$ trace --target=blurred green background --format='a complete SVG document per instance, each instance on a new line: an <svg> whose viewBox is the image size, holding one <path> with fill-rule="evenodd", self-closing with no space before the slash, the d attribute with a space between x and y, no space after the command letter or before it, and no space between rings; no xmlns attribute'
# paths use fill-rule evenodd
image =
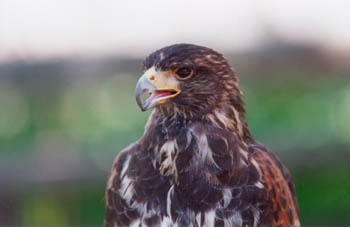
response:
<svg viewBox="0 0 350 227"><path fill-rule="evenodd" d="M42 61L15 61L0 65L0 186L0 225L47 226L100 226L103 221L104 209L104 189L108 172L115 157L120 150L137 139L142 135L145 122L150 112L142 113L135 103L134 90L135 84L141 72L141 59L109 57L88 59L58 59ZM236 66L246 99L248 124L255 138L266 145L279 156L292 172L295 181L300 209L301 222L305 225L349 225L350 183L349 173L350 169L350 90L349 65L334 64L333 58L316 48L306 46L270 43L244 55L226 53L231 63Z"/></svg>
<svg viewBox="0 0 350 227"><path fill-rule="evenodd" d="M63 0L57 1L35 0L0 0L0 226L102 226L104 214L104 192L106 180L114 159L119 151L140 137L150 112L141 112L135 103L134 90L136 82L141 74L141 61L150 52L170 44L185 42L208 46L222 52L237 71L245 97L248 125L256 140L270 148L291 171L295 182L302 226L350 226L350 44L349 13L350 1L343 0L329 1L310 0L280 1L233 1L187 0L169 1Z"/></svg>

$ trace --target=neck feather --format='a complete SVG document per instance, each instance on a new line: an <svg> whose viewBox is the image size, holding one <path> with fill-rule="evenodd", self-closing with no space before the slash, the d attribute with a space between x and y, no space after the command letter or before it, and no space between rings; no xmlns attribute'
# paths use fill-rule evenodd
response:
<svg viewBox="0 0 350 227"><path fill-rule="evenodd" d="M245 118L245 112L243 104L235 104L227 102L222 103L224 104L219 104L211 111L203 115L199 115L190 111L186 111L186 109L182 109L173 106L169 112L169 108L160 108L156 109L154 114L159 116L160 118L177 120L189 122L194 122L199 121L204 123L208 123L218 128L232 132L236 134L239 138L244 139L251 136Z"/></svg>
<svg viewBox="0 0 350 227"><path fill-rule="evenodd" d="M221 106L216 108L210 113L206 115L206 117L209 121L210 122L217 127L225 130L230 131L238 135L241 139L245 139L245 138L250 136L250 133L248 129L244 114L244 112L242 112L234 106L232 105L224 104Z"/></svg>

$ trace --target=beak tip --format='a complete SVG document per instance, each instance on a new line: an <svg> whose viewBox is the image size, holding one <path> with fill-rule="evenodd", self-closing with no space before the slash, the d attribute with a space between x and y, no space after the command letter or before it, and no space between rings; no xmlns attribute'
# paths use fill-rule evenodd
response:
<svg viewBox="0 0 350 227"><path fill-rule="evenodd" d="M147 109L144 104L143 105L141 101L137 99L136 102L137 102L137 106L141 109L142 112L145 112Z"/></svg>

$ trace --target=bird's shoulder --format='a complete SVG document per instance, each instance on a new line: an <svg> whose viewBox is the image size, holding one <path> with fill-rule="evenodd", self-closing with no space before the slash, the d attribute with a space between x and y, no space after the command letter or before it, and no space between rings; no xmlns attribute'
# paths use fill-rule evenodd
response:
<svg viewBox="0 0 350 227"><path fill-rule="evenodd" d="M128 146L118 153L113 163L108 180L107 181L107 190L110 189L115 189L119 187L120 185L120 181L122 176L126 175L126 173L128 170L128 166L130 163L130 161L135 154L138 148L138 144L137 143L133 143Z"/></svg>
<svg viewBox="0 0 350 227"><path fill-rule="evenodd" d="M123 179L125 175L131 158L134 154L136 149L137 144L131 144L126 148L119 152L116 158L113 163L108 180L107 179L106 194L105 192L106 198L105 222L105 226L114 226L118 222L118 218L115 214L123 214L129 207L125 200L121 197L120 193ZM119 224L128 223L126 222L131 221L125 216L125 220L121 220ZM136 215L134 211L130 210L128 216L134 216ZM117 215L121 217L125 215L123 215Z"/></svg>
<svg viewBox="0 0 350 227"><path fill-rule="evenodd" d="M151 223L158 223L160 218L166 213L166 199L170 186L168 179L160 174L153 166L153 157L151 152L144 152L139 142L134 143L120 152L115 160L107 183L106 196L106 205L105 226L129 226L139 222L145 223L149 226L155 226Z"/></svg>
<svg viewBox="0 0 350 227"><path fill-rule="evenodd" d="M258 171L260 176L258 185L265 190L268 201L273 203L269 205L270 209L261 209L266 211L261 218L264 219L272 219L274 224L278 225L281 224L289 226L299 226L298 209L298 204L297 206L295 187L291 175L288 169L282 164L277 156L264 146L256 142L248 144L249 156L249 164L255 167Z"/></svg>

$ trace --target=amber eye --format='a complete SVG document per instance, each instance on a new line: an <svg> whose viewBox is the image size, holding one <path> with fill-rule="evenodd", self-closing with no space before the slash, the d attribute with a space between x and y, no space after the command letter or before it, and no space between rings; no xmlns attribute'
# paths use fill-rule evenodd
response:
<svg viewBox="0 0 350 227"><path fill-rule="evenodd" d="M176 75L178 79L182 80L189 79L192 75L193 71L189 68L185 67L182 67L175 70L175 75Z"/></svg>

